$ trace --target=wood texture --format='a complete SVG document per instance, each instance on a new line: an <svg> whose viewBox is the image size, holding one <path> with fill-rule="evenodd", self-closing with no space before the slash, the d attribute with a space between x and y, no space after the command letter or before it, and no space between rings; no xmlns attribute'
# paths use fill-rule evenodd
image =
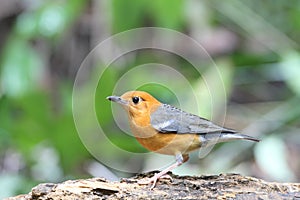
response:
<svg viewBox="0 0 300 200"><path fill-rule="evenodd" d="M168 173L173 179L161 179L153 190L149 190L150 186L137 184L137 180L147 177L151 177L156 172L144 173L128 179L122 179L117 182L112 182L102 178L96 178L76 180L69 180L65 182L56 184L52 183L46 183L40 184L33 188L30 193L14 197L6 198L9 200L24 199L28 200L35 199L43 200L50 199L122 199L300 199L300 183L283 183L267 182L263 180L251 177L234 174L207 175L203 176L179 176Z"/></svg>

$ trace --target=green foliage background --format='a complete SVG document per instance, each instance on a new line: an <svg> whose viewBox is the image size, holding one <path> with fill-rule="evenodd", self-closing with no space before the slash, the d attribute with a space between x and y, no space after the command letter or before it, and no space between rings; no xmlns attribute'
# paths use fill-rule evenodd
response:
<svg viewBox="0 0 300 200"><path fill-rule="evenodd" d="M300 33L300 2L296 0L238 1L226 1L158 0L148 1L144 0L120 1L48 0L16 1L4 0L0 10L0 139L0 198L29 192L30 188L41 182L59 182L67 179L103 176L113 179L132 175L114 170L97 163L81 142L74 124L72 112L72 88L76 73L86 55L100 42L114 34L134 28L150 26L164 27L183 32L203 44L219 67L224 81L228 99L226 125L242 130L247 126L258 132L252 134L262 139L261 144L244 147L244 143L220 144L208 157L199 160L193 155L191 161L175 172L182 174L192 174L230 172L243 173L274 181L300 181L300 137L299 133L300 101L300 57L299 53ZM115 83L122 74L137 65L152 62L158 62L173 66L184 74L194 86L201 90L201 79L187 62L180 58L159 52L145 51L135 53L135 58L121 68L112 66L101 79L107 87L98 90L95 98L100 100L96 106L99 123L110 132L109 139L116 145L131 152L146 152L132 137L121 132L115 125L112 117L110 103L105 100L106 96L111 95ZM176 105L174 91L152 85L145 85L141 89L153 92L162 101ZM155 160L146 157L142 159L132 160L131 165L127 166L148 169ZM107 146L107 151L103 154L117 164L122 165L122 161L130 159L116 153ZM200 114L206 118L210 111L204 108L209 102L204 98L201 104L203 106ZM210 73L209 61L203 60L204 70L213 80L216 75ZM136 74L142 79L148 74ZM129 82L128 88L133 87Z"/></svg>

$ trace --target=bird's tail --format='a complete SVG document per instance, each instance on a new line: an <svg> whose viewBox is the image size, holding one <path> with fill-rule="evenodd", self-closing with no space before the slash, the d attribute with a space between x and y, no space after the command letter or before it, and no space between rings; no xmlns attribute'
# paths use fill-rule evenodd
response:
<svg viewBox="0 0 300 200"><path fill-rule="evenodd" d="M222 132L220 133L209 133L204 135L200 135L200 139L202 142L202 147L205 147L213 145L217 143L228 142L228 141L241 140L248 140L257 142L261 141L259 139L246 135L233 132Z"/></svg>
<svg viewBox="0 0 300 200"><path fill-rule="evenodd" d="M252 141L259 142L260 140L251 136L246 135L237 133L221 133L220 135L220 139L221 141L219 142L223 142L235 140L248 140Z"/></svg>

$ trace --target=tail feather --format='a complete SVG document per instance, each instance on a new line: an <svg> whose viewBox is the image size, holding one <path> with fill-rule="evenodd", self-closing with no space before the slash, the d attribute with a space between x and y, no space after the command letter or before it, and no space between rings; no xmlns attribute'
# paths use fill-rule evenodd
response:
<svg viewBox="0 0 300 200"><path fill-rule="evenodd" d="M259 142L260 140L251 136L246 135L237 133L221 133L220 138L221 136L221 140L223 139L225 143L225 141L238 140L248 140L252 141Z"/></svg>
<svg viewBox="0 0 300 200"><path fill-rule="evenodd" d="M210 146L215 144L225 142L237 140L248 140L250 141L259 142L260 140L256 138L246 135L233 132L229 131L231 132L213 133L209 133L204 135L200 135L200 140L202 141L202 145L200 146L205 147Z"/></svg>

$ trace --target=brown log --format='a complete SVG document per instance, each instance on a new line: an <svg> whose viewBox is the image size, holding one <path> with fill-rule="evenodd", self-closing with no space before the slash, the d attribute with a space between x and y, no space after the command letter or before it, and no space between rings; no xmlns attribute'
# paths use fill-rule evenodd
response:
<svg viewBox="0 0 300 200"><path fill-rule="evenodd" d="M154 172L138 175L132 178L124 179L115 182L109 181L103 178L97 178L74 180L70 180L60 183L42 183L33 188L30 193L14 197L6 198L9 200L23 199L30 200L36 199L40 200L53 199L113 199L300 199L300 183L287 183L267 182L263 180L252 177L235 174L206 175L202 176L178 176L168 172L172 179L160 179L154 189L150 191L150 186L146 185L140 185L136 182L140 179L153 176Z"/></svg>

